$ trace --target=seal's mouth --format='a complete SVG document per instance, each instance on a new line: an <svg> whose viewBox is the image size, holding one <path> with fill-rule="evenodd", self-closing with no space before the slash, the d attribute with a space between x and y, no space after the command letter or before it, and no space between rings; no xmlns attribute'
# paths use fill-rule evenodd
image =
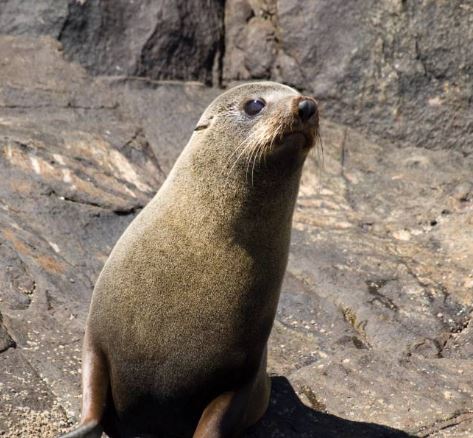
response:
<svg viewBox="0 0 473 438"><path fill-rule="evenodd" d="M301 130L293 131L283 135L281 141L281 147L293 147L305 149L311 149L315 144L315 135Z"/></svg>

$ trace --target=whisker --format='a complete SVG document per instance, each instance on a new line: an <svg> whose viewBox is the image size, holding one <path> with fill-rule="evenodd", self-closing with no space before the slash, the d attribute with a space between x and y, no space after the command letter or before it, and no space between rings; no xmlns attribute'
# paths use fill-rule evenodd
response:
<svg viewBox="0 0 473 438"><path fill-rule="evenodd" d="M242 141L235 149L230 155L228 158L227 163L228 165L230 161L234 156L235 156L240 149L246 146L246 142L244 141Z"/></svg>
<svg viewBox="0 0 473 438"><path fill-rule="evenodd" d="M257 160L260 161L260 155L259 153L262 148L264 145L259 143L255 149L255 150L253 162L252 173L252 186L254 186L254 172Z"/></svg>
<svg viewBox="0 0 473 438"><path fill-rule="evenodd" d="M239 143L239 144L235 149L230 155L227 159L225 164L224 168L226 168L229 166L232 159L240 150L246 146L246 142L244 141L243 141Z"/></svg>
<svg viewBox="0 0 473 438"><path fill-rule="evenodd" d="M245 155L245 154L251 147L251 143L247 142L242 142L242 149L240 153L234 162L227 175L226 183L231 173L240 159L241 158Z"/></svg>
<svg viewBox="0 0 473 438"><path fill-rule="evenodd" d="M256 124L250 132L245 140L239 143L226 159L224 170L228 172L225 179L225 184L227 184L236 167L241 163L245 168L245 177L248 184L251 176L251 185L254 186L255 182L255 174L258 170L258 165L268 166L268 157L275 144L280 140L285 132L291 132L296 121L292 118L288 120L281 116L281 118L275 117L273 123Z"/></svg>
<svg viewBox="0 0 473 438"><path fill-rule="evenodd" d="M251 159L255 149L254 145L251 145L250 153L249 153L247 161L246 172L246 179L248 183L248 177L250 165ZM253 186L253 181L252 184Z"/></svg>
<svg viewBox="0 0 473 438"><path fill-rule="evenodd" d="M264 144L263 143L259 149L258 161L261 163L262 161L266 167L266 153L267 145Z"/></svg>

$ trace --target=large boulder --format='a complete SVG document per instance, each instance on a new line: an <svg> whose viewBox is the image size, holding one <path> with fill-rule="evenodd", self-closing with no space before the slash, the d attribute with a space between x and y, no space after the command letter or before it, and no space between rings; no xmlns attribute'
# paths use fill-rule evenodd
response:
<svg viewBox="0 0 473 438"><path fill-rule="evenodd" d="M456 149L466 154L473 153L473 56L473 6L465 0L408 2L400 0L358 0L354 1L332 0L316 0L303 2L296 0L230 0L226 2L225 21L225 55L223 67L223 80L228 83L233 80L268 77L288 83L312 93L323 102L323 112L335 120L386 138L396 143L406 143L431 149L436 148Z"/></svg>
<svg viewBox="0 0 473 438"><path fill-rule="evenodd" d="M219 0L175 1L164 0L156 1L147 0L134 2L105 0L93 1L77 1L29 0L20 2L13 0L4 0L0 8L0 33L33 36L50 35L62 43L66 57L82 64L93 74L144 76L154 79L197 80L207 83L217 80L222 47L223 25L223 2Z"/></svg>
<svg viewBox="0 0 473 438"><path fill-rule="evenodd" d="M408 2L401 0L315 0L302 2L297 0L252 0L144 1L134 2L103 0L95 1L3 0L0 9L0 33L32 36L49 35L62 42L67 59L79 62L92 74L148 77L152 79L195 80L214 85L227 84L240 80L269 78L287 83L313 94L321 101L323 113L331 119L398 144L419 146L430 149L454 149L468 155L473 152L473 56L473 6L465 0Z"/></svg>

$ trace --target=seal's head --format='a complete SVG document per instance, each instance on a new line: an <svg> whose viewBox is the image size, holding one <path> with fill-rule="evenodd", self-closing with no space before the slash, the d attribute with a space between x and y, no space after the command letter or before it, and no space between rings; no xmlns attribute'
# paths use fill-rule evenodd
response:
<svg viewBox="0 0 473 438"><path fill-rule="evenodd" d="M297 91L287 86L272 82L255 82L237 86L222 94L209 105L196 126L194 136L198 141L200 152L205 153L207 159L214 157L229 173L247 172L253 183L253 176L272 169L277 171L300 168L309 150L315 145L318 135L318 111L316 101L311 97L303 96ZM206 148L201 145L214 145L212 150Z"/></svg>

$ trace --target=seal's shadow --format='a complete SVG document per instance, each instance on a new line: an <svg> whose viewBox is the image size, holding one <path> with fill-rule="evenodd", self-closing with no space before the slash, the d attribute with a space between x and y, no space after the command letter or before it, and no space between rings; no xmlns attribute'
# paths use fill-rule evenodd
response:
<svg viewBox="0 0 473 438"><path fill-rule="evenodd" d="M356 438L360 437L369 438L407 438L412 436L402 431L373 423L357 422L344 419L325 413L311 409L302 403L287 379L283 377L278 376L272 378L272 388L270 405L264 417L245 434L245 438Z"/></svg>

